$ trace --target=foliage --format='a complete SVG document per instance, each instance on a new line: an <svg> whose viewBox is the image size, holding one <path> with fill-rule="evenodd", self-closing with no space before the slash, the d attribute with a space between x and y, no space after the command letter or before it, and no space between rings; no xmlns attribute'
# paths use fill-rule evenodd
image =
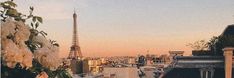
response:
<svg viewBox="0 0 234 78"><path fill-rule="evenodd" d="M208 47L207 42L204 40L201 40L197 41L193 42L195 43L190 43L186 45L189 46L192 48L194 49L192 50L206 50Z"/></svg>
<svg viewBox="0 0 234 78"><path fill-rule="evenodd" d="M2 64L1 69L1 78L25 78L34 77L38 74L37 73L33 73L29 70L23 69L19 66L19 64L14 68L13 69L6 66L3 66Z"/></svg>
<svg viewBox="0 0 234 78"><path fill-rule="evenodd" d="M197 41L192 44L193 43L191 43L186 46L190 46L196 51L193 51L197 53L198 51L201 52L206 52L205 54L203 53L199 53L195 55L197 55L201 54L202 55L212 55L219 56L223 56L223 52L222 49L226 47L234 47L234 35L222 35L218 36L215 36L211 38L208 42L206 42L203 40ZM208 51L208 52L205 51L209 50Z"/></svg>
<svg viewBox="0 0 234 78"><path fill-rule="evenodd" d="M33 52L42 46L40 45L42 44L34 43L31 39L35 36L41 35L45 37L46 37L47 33L43 31L39 31L37 28L39 27L39 24L43 23L43 21L42 17L33 15L33 13L34 7L30 7L29 10L29 15L21 14L23 13L18 12L16 8L17 6L17 4L12 1L14 0L10 0L8 1L0 2L0 18L1 22L5 22L9 18L16 21L21 21L25 23L28 19L31 19L30 24L30 33L29 40L25 42L25 43L29 49ZM33 59L32 63L33 63L31 68L27 69L22 68L18 63L15 68L10 68L6 66L3 65L3 62L1 62L1 70L2 68L1 74L1 78L34 78L41 72L45 71L49 76L49 78L53 78L57 77L58 78L71 78L71 75L65 70L69 67L64 67L62 64L60 67L53 71L48 68L42 66L37 60ZM56 41L52 40L50 40L50 43L55 46L59 46L59 45Z"/></svg>
<svg viewBox="0 0 234 78"><path fill-rule="evenodd" d="M234 47L234 35L219 35L221 36L210 38L212 39L208 42L208 46L209 50L211 50L212 51L214 55L223 56L223 52L222 49L226 47Z"/></svg>
<svg viewBox="0 0 234 78"><path fill-rule="evenodd" d="M0 8L2 8L4 9L0 11L1 14L0 15L2 17L1 21L6 21L6 19L11 17L12 18L17 21L21 21L25 22L26 20L31 18L33 21L31 24L31 25L36 27L36 28L40 25L38 24L43 22L43 19L42 18L38 16L34 16L33 13L34 8L32 7L30 7L29 15L21 14L23 13L18 12L16 8L17 6L18 5L14 3L13 0L10 1L1 2L0 4Z"/></svg>
<svg viewBox="0 0 234 78"><path fill-rule="evenodd" d="M193 56L210 56L214 54L209 50L193 50L192 53Z"/></svg>

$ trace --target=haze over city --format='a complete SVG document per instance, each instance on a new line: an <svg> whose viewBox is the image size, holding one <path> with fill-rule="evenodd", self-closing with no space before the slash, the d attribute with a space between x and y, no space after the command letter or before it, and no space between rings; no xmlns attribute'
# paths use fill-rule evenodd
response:
<svg viewBox="0 0 234 78"><path fill-rule="evenodd" d="M191 48L186 46L186 44L191 43L197 40L203 40L201 39L209 40L212 36L216 36L220 35L227 25L233 24L234 20L233 13L234 4L233 0L175 0L171 1L167 0L102 0L32 0L34 1L26 0L15 0L18 5L19 10L25 13L28 12L28 6L34 6L35 8L34 14L37 15L42 16L44 20L43 24L38 28L45 31L49 34L48 37L52 39L56 39L60 45L60 57L67 57L68 55L72 40L72 28L73 24L72 15L75 9L78 16L78 33L81 50L84 56L92 57L99 56L135 56L139 54L146 54L148 49L151 54L166 54L170 50L181 50L186 51L187 55L191 54Z"/></svg>

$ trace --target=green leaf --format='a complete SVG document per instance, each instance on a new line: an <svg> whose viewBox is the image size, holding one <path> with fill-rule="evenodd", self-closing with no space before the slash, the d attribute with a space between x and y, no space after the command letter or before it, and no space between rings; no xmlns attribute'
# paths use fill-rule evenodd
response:
<svg viewBox="0 0 234 78"><path fill-rule="evenodd" d="M8 15L13 17L18 16L18 13L16 9L11 9L13 8L7 10L6 15Z"/></svg>
<svg viewBox="0 0 234 78"><path fill-rule="evenodd" d="M33 11L34 9L34 7L30 6L30 10Z"/></svg>
<svg viewBox="0 0 234 78"><path fill-rule="evenodd" d="M47 35L47 33L43 31L40 31L44 34Z"/></svg>
<svg viewBox="0 0 234 78"><path fill-rule="evenodd" d="M43 19L42 18L37 16L37 20L41 23L43 22Z"/></svg>
<svg viewBox="0 0 234 78"><path fill-rule="evenodd" d="M36 22L37 17L35 16L34 15L32 19L34 23L35 22Z"/></svg>
<svg viewBox="0 0 234 78"><path fill-rule="evenodd" d="M52 45L59 47L59 44L58 43L56 43Z"/></svg>
<svg viewBox="0 0 234 78"><path fill-rule="evenodd" d="M36 28L40 25L39 24L38 22L35 24Z"/></svg>
<svg viewBox="0 0 234 78"><path fill-rule="evenodd" d="M16 21L20 21L21 19L22 18L18 16L14 18Z"/></svg>
<svg viewBox="0 0 234 78"><path fill-rule="evenodd" d="M47 35L48 34L43 31L38 32L43 36L46 37Z"/></svg>
<svg viewBox="0 0 234 78"><path fill-rule="evenodd" d="M1 7L5 5L2 1L0 4L0 8Z"/></svg>
<svg viewBox="0 0 234 78"><path fill-rule="evenodd" d="M31 23L31 27L33 28L33 23Z"/></svg>
<svg viewBox="0 0 234 78"><path fill-rule="evenodd" d="M5 9L9 9L12 8L8 5L5 4L7 3L2 3L1 2L0 7L3 7Z"/></svg>
<svg viewBox="0 0 234 78"><path fill-rule="evenodd" d="M13 7L16 7L18 5L16 4L12 1L8 1L4 2L4 3L8 4Z"/></svg>
<svg viewBox="0 0 234 78"><path fill-rule="evenodd" d="M68 71L63 70L59 71L57 77L60 78L72 78L72 76L67 72Z"/></svg>

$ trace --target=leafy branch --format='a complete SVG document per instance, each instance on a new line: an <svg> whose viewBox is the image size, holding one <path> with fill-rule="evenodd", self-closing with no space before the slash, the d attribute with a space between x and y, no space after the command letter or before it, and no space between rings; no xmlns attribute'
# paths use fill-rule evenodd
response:
<svg viewBox="0 0 234 78"><path fill-rule="evenodd" d="M54 40L50 40L50 43L55 46L59 47L59 44Z"/></svg>
<svg viewBox="0 0 234 78"><path fill-rule="evenodd" d="M34 8L32 7L30 7L29 14L30 15L26 15L21 13L16 10L17 4L14 3L13 0L11 0L9 1L1 2L0 4L0 8L3 8L3 10L0 10L0 14L1 12L0 16L2 17L1 20L2 21L6 21L7 18L12 18L17 21L21 21L24 22L28 19L33 18L33 22L36 23L36 20L41 23L42 23L42 18L38 16L34 16L33 13ZM38 25L35 24L36 27L40 26L39 25L39 23L36 24Z"/></svg>
<svg viewBox="0 0 234 78"><path fill-rule="evenodd" d="M25 23L26 21L30 19L30 27L31 25L30 32L31 32L30 35L29 40L25 42L25 43L32 52L37 49L41 47L41 45L33 42L32 38L36 36L41 35L45 37L47 36L47 33L43 31L38 30L39 24L43 23L43 21L42 17L33 15L34 7L29 7L29 15L23 14L17 11L16 6L17 8L17 4L12 1L14 0L10 0L8 1L0 2L0 18L1 22L3 22L7 21L7 19L18 21L21 21ZM1 71L2 76L0 77L5 78L32 78L38 74L42 71L46 71L46 72L50 77L48 78L72 78L70 74L68 74L67 70L66 72L66 68L61 67L55 71L53 71L47 68L42 67L34 58L33 61L33 67L29 68L29 70L21 69L20 67L18 68L10 69L7 67L3 67L3 69L5 70ZM52 40L50 40L50 43L55 46L59 46L59 45L56 41ZM10 39L15 37L12 36L14 35L11 35L7 37ZM19 72L23 72L24 73L19 73ZM26 77L21 77L21 76L25 76ZM2 64L1 62L1 66L3 66ZM12 72L13 71L15 72Z"/></svg>

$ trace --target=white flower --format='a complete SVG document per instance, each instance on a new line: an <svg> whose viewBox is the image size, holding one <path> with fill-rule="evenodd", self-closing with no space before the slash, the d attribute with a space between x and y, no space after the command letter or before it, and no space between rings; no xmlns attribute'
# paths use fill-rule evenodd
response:
<svg viewBox="0 0 234 78"><path fill-rule="evenodd" d="M5 38L11 34L12 35L16 32L15 29L16 27L13 21L9 20L5 21L7 22L2 22L1 25L1 38L3 39L7 39Z"/></svg>
<svg viewBox="0 0 234 78"><path fill-rule="evenodd" d="M2 26L1 24L2 29L1 33L2 37L1 35L2 41L1 39L2 44L1 49L2 47L2 55L4 64L13 69L18 62L23 68L27 67L26 68L32 67L32 58L33 56L31 52L25 44L25 40L26 42L29 38L30 34L30 28L22 22L14 21L10 20L5 21L7 22L3 22ZM6 37L10 35L14 37L14 38L9 39Z"/></svg>
<svg viewBox="0 0 234 78"><path fill-rule="evenodd" d="M59 48L56 46L54 46L43 36L38 35L38 36L33 37L32 41L35 43L37 43L41 45L41 48L40 48L36 50L35 50L34 54L34 58L37 59L40 64L44 67L46 67L52 70L56 70L57 68L60 64L60 60L58 56Z"/></svg>
<svg viewBox="0 0 234 78"><path fill-rule="evenodd" d="M26 67L27 70L29 67L32 67L33 54L32 53L27 47L19 49L21 50L23 59L21 65L24 69Z"/></svg>
<svg viewBox="0 0 234 78"><path fill-rule="evenodd" d="M11 68L14 68L18 62L23 68L29 69L27 68L32 67L32 63L33 57L43 66L52 69L50 70L54 70L57 69L60 64L60 63L59 54L58 56L59 48L56 46L54 46L50 43L51 42L44 37L39 35L40 36L37 36L33 37L32 41L41 45L41 48L37 49L33 55L25 43L29 38L30 34L31 34L29 26L25 25L23 22L8 20L7 18L6 22L1 23L1 48L2 52L1 57L2 55L2 60L3 64ZM11 36L13 37L11 38L7 38ZM46 78L45 76L44 78Z"/></svg>
<svg viewBox="0 0 234 78"><path fill-rule="evenodd" d="M39 48L38 50L35 50L34 54L34 58L37 59L40 64L44 67L46 67L52 70L56 70L57 68L60 64L60 60L58 56L58 52L54 52L53 50L48 48L49 47L41 47L43 48Z"/></svg>
<svg viewBox="0 0 234 78"><path fill-rule="evenodd" d="M29 34L24 34L28 32L25 31L17 31L14 36L16 37L14 39L17 44L21 42L24 42L28 40L29 38Z"/></svg>
<svg viewBox="0 0 234 78"><path fill-rule="evenodd" d="M29 26L26 25L21 21L17 22L15 22L16 27L17 27L15 35L15 39L16 43L18 43L23 42L28 40L30 35L30 30Z"/></svg>
<svg viewBox="0 0 234 78"><path fill-rule="evenodd" d="M52 52L56 52L58 54L57 52L59 52L59 47L57 46L52 46L51 44L50 50L51 48Z"/></svg>
<svg viewBox="0 0 234 78"><path fill-rule="evenodd" d="M3 41L3 45L5 45L1 48L3 48L2 53L3 61L5 62L8 67L13 68L14 68L17 63L19 63L23 68L27 67L26 68L32 67L32 60L33 56L31 52L26 46L25 44L25 47L23 47L19 48L12 40L8 39L4 39Z"/></svg>
<svg viewBox="0 0 234 78"><path fill-rule="evenodd" d="M4 47L1 48L3 48L2 52L3 62L5 62L8 67L13 68L14 68L17 63L21 63L23 60L22 53L21 53L19 48L15 44L12 40L6 39L8 40L4 40L3 44L4 42Z"/></svg>
<svg viewBox="0 0 234 78"><path fill-rule="evenodd" d="M17 21L7 20L7 21L2 23L1 28L2 26L1 37L3 38L7 38L7 36L12 35L15 37L14 40L16 43L20 43L19 42L28 40L28 39L30 35L30 30L29 26L25 25L22 21Z"/></svg>
<svg viewBox="0 0 234 78"><path fill-rule="evenodd" d="M39 36L34 36L32 39L33 42L36 43L40 44L42 47L47 47L51 45L49 41L43 36L37 35Z"/></svg>

